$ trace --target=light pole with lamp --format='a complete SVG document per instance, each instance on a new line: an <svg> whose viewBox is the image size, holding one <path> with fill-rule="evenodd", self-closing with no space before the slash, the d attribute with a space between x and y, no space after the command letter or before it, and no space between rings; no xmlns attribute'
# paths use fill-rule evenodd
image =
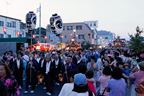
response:
<svg viewBox="0 0 144 96"><path fill-rule="evenodd" d="M76 42L76 37L75 32L76 34L76 29L73 29L74 34L74 38Z"/></svg>

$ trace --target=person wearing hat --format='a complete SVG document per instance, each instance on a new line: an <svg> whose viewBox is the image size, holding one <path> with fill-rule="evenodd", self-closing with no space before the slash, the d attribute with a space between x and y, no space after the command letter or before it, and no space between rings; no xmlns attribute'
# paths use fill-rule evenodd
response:
<svg viewBox="0 0 144 96"><path fill-rule="evenodd" d="M140 62L138 64L140 68L141 69L137 72L133 73L133 70L131 73L130 78L135 78L135 84L137 88L141 82L142 83L144 80L144 61ZM137 93L137 95L135 96L144 96L144 91L141 93Z"/></svg>
<svg viewBox="0 0 144 96"><path fill-rule="evenodd" d="M74 75L74 86L73 91L78 93L77 96L94 96L94 94L90 91L88 91L88 88L87 79L85 75L81 73L77 73L79 74Z"/></svg>

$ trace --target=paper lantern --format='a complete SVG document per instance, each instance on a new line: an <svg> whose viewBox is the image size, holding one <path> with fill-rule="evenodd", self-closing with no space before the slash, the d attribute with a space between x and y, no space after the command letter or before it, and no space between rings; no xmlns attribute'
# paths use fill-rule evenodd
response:
<svg viewBox="0 0 144 96"><path fill-rule="evenodd" d="M52 32L58 36L59 35L63 32L63 25L62 20L60 16L56 14L53 14L51 18L50 19L50 25Z"/></svg>
<svg viewBox="0 0 144 96"><path fill-rule="evenodd" d="M43 37L46 39L47 39L47 36Z"/></svg>
<svg viewBox="0 0 144 96"><path fill-rule="evenodd" d="M17 36L21 35L20 34L20 32L16 32Z"/></svg>
<svg viewBox="0 0 144 96"><path fill-rule="evenodd" d="M37 36L34 35L31 37L35 38Z"/></svg>
<svg viewBox="0 0 144 96"><path fill-rule="evenodd" d="M29 30L33 30L35 28L36 24L36 14L35 13L31 11L32 12L27 13L26 16L26 23L27 27Z"/></svg>

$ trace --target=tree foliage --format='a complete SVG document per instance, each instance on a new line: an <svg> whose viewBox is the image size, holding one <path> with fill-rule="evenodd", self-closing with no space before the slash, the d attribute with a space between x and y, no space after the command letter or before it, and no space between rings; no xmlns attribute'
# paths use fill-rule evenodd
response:
<svg viewBox="0 0 144 96"><path fill-rule="evenodd" d="M134 35L129 35L130 37L130 48L136 50L143 50L144 48L143 37L142 37L139 35L143 32L139 31Z"/></svg>
<svg viewBox="0 0 144 96"><path fill-rule="evenodd" d="M92 46L91 45L89 42L83 41L82 41L81 46L83 49L88 49Z"/></svg>

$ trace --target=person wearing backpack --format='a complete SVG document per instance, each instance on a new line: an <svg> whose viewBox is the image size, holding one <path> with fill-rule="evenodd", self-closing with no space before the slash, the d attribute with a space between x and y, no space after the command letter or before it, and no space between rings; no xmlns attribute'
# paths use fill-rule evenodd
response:
<svg viewBox="0 0 144 96"><path fill-rule="evenodd" d="M143 86L144 86L144 61L140 62L138 64L140 68L141 69L137 72L133 73L131 73L130 78L135 78L136 92L137 95L135 96L144 96L144 88L140 87Z"/></svg>

